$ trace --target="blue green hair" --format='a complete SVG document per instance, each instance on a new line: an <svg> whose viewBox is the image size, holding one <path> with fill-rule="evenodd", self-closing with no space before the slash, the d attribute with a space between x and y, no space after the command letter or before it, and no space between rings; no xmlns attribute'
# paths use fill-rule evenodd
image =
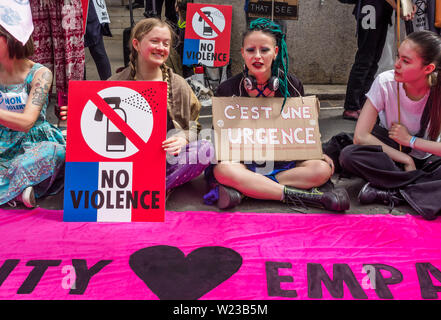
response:
<svg viewBox="0 0 441 320"><path fill-rule="evenodd" d="M291 97L288 88L288 80L289 60L287 46L285 40L286 35L283 32L280 26L271 20L264 18L259 18L252 21L248 29L243 38L244 38L249 34L254 31L261 31L272 36L276 41L276 45L278 46L279 50L277 57L272 66L272 75L278 76L280 84L280 89L284 97L284 100L282 106L282 111L285 104L287 97ZM282 73L278 72L282 69Z"/></svg>

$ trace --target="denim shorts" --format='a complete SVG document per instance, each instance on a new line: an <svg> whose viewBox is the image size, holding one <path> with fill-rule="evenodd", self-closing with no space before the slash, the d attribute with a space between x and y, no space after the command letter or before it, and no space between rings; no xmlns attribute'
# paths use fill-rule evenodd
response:
<svg viewBox="0 0 441 320"><path fill-rule="evenodd" d="M245 165L249 170L255 172L260 173L274 181L278 183L279 183L277 179L276 180L276 175L280 172L282 172L296 167L296 161L276 161L274 162L267 162L264 164L258 164L254 162ZM269 172L264 172L263 170L269 166L271 166L272 163L273 165L272 170Z"/></svg>

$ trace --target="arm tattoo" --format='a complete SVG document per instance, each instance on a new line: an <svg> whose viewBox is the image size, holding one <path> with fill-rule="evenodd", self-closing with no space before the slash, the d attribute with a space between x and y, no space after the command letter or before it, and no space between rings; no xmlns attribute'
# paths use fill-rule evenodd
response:
<svg viewBox="0 0 441 320"><path fill-rule="evenodd" d="M42 75L42 78L48 82L52 81L51 73L49 71L45 71Z"/></svg>
<svg viewBox="0 0 441 320"><path fill-rule="evenodd" d="M47 70L46 72L44 72L42 76L43 80L43 84L39 81L35 84L35 88L34 93L32 97L32 104L40 108L38 109L41 110L47 98L49 87L50 89L50 84L48 83L50 79L50 74Z"/></svg>

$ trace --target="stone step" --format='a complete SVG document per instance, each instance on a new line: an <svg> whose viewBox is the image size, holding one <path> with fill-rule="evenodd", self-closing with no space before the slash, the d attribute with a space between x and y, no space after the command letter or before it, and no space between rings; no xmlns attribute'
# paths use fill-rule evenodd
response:
<svg viewBox="0 0 441 320"><path fill-rule="evenodd" d="M128 0L106 0L106 5L109 10L109 7L116 7L120 6L125 5L128 3Z"/></svg>
<svg viewBox="0 0 441 320"><path fill-rule="evenodd" d="M331 85L309 84L305 84L304 87L305 95L315 95L321 100L344 100L346 93L346 85Z"/></svg>

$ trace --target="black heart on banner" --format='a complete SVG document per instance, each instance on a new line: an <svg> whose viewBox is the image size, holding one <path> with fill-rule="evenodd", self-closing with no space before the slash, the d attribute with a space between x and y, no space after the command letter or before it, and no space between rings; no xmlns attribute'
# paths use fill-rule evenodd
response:
<svg viewBox="0 0 441 320"><path fill-rule="evenodd" d="M195 300L201 297L229 278L238 271L242 264L242 257L234 250L220 246L204 247L199 248L193 251L186 256L179 248L170 246L161 245L144 248L135 252L130 256L129 263L131 268L135 273L160 300Z"/></svg>

